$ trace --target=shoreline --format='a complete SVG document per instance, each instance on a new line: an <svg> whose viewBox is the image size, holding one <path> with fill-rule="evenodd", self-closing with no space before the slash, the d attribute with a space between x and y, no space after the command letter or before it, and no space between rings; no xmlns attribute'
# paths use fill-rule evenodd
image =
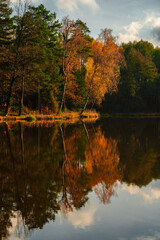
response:
<svg viewBox="0 0 160 240"><path fill-rule="evenodd" d="M86 120L92 120L94 121L99 119L100 118L100 114L94 111L87 111L81 114L78 112L66 112L59 114L51 114L45 115L47 114L40 114L32 113L19 116L13 115L4 116L0 116L0 123L7 122L18 122L22 121L27 122L35 122L44 121L53 122L68 121L66 120L70 121L72 120L77 121L81 119Z"/></svg>
<svg viewBox="0 0 160 240"><path fill-rule="evenodd" d="M101 118L101 119L114 118L133 118L131 119L138 118L160 118L160 113L107 113L103 114L98 113L95 111L87 111L82 114L82 115L78 112L64 112L60 114L38 114L34 113L26 114L19 116L15 115L1 116L0 114L0 123L7 122L45 122L43 121L52 122L69 122L73 121L74 122L78 121L82 119L84 121L95 121Z"/></svg>

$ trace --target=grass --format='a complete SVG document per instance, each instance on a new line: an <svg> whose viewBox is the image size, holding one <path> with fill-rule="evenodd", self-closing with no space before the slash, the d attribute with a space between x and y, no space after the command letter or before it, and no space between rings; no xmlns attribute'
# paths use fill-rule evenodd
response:
<svg viewBox="0 0 160 240"><path fill-rule="evenodd" d="M79 120L80 119L85 119L96 120L99 118L99 114L97 112L93 111L87 111L82 114L79 113L81 112L63 112L59 114L51 114L47 115L43 114L37 114L36 112L32 112L32 114L29 114L18 116L10 114L6 116L0 116L0 122L13 121L25 121L29 122L40 121L61 121L75 119Z"/></svg>
<svg viewBox="0 0 160 240"><path fill-rule="evenodd" d="M97 120L100 116L99 113L98 113L95 111L94 111L89 110L84 112L80 115L82 119L83 118L97 118Z"/></svg>

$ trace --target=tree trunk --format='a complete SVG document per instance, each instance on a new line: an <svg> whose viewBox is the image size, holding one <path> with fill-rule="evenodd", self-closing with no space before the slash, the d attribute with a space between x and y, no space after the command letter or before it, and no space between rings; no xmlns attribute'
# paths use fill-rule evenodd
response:
<svg viewBox="0 0 160 240"><path fill-rule="evenodd" d="M62 63L63 75L65 78L65 80L64 85L62 98L60 106L59 112L62 111L63 106L64 104L65 98L65 94L67 82L68 78L66 77L69 75L66 75L65 68L65 64L66 50L66 39L64 35L63 36L64 40L63 38L64 43L63 56Z"/></svg>
<svg viewBox="0 0 160 240"><path fill-rule="evenodd" d="M23 106L24 96L24 75L22 76L21 87L21 97L20 102L19 113L19 117L22 113Z"/></svg>
<svg viewBox="0 0 160 240"><path fill-rule="evenodd" d="M15 79L13 76L10 86L8 96L5 110L5 116L9 115L8 114L8 110L9 110L10 103L12 92L13 82L14 84Z"/></svg>
<svg viewBox="0 0 160 240"><path fill-rule="evenodd" d="M96 102L96 98L95 98L93 103L91 107L91 111L92 110Z"/></svg>
<svg viewBox="0 0 160 240"><path fill-rule="evenodd" d="M65 76L65 81L64 85L63 94L60 107L59 112L62 111L62 110L64 103L65 94L67 82L67 76Z"/></svg>
<svg viewBox="0 0 160 240"><path fill-rule="evenodd" d="M90 87L88 92L86 101L84 106L81 112L81 114L84 112L87 106L90 96L91 90L92 90L94 77L97 69L97 66L95 66L95 68L92 78L90 85Z"/></svg>

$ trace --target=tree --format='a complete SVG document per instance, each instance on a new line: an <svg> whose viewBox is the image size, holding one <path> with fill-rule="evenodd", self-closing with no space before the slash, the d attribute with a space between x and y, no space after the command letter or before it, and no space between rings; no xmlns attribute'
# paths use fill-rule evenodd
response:
<svg viewBox="0 0 160 240"><path fill-rule="evenodd" d="M101 103L102 99L103 99L106 92L111 92L116 91L119 78L118 79L120 72L120 65L123 59L123 57L121 49L116 43L116 39L112 36L111 30L105 29L104 28L96 41L93 41L92 46L92 51L93 57L92 59L88 59L88 63L86 67L87 69L86 78L88 89L88 93L85 104L81 113L86 109L88 103L92 98L92 102L93 104L97 100L98 103Z"/></svg>
<svg viewBox="0 0 160 240"><path fill-rule="evenodd" d="M134 42L134 46L133 47L137 50L139 50L144 57L147 57L151 59L153 58L154 51L154 47L153 44L147 41L142 40L138 42Z"/></svg>
<svg viewBox="0 0 160 240"><path fill-rule="evenodd" d="M9 50L9 54L10 58L7 57L7 60L10 65L10 82L9 84L5 111L5 115L7 115L10 104L12 94L13 86L13 85L17 79L21 79L21 99L20 104L19 115L21 115L23 102L24 88L24 78L26 65L28 64L28 47L26 43L27 42L27 38L25 35L25 23L26 25L25 18L25 14L27 10L28 6L28 3L26 2L25 1L24 6L21 1L19 1L19 5L17 7L17 14L18 14L14 19L14 25L13 27L14 31L12 35L13 43L10 47Z"/></svg>
<svg viewBox="0 0 160 240"><path fill-rule="evenodd" d="M39 113L41 113L41 108L42 96L45 104L47 101L48 106L52 108L52 111L57 111L58 106L56 96L57 98L58 93L57 93L59 86L61 78L58 62L61 49L59 42L58 31L60 27L59 21L56 18L56 14L49 11L41 4L40 6L36 7L29 7L29 14L33 22L33 28L34 32L31 40L31 45L33 45L35 50L33 51L37 54L32 53L34 57L34 61L32 64L33 69L32 74L33 80L37 83L38 93L38 105ZM36 71L36 74L33 73ZM34 30L35 28L36 26L36 30Z"/></svg>
<svg viewBox="0 0 160 240"><path fill-rule="evenodd" d="M67 17L65 17L62 21L62 28L60 29L61 39L61 45L63 49L62 64L62 69L64 81L64 84L62 98L60 107L60 111L62 110L65 100L66 90L68 95L74 102L76 99L76 97L74 93L75 93L77 86L73 72L77 70L77 69L81 69L82 56L82 52L85 47L87 42L82 30L83 29L80 23L76 23L72 20L71 20Z"/></svg>
<svg viewBox="0 0 160 240"><path fill-rule="evenodd" d="M0 0L0 47L8 45L11 42L12 38L13 30L12 32L13 23L13 19L11 17L12 12L12 8L10 8L10 1L8 0Z"/></svg>
<svg viewBox="0 0 160 240"><path fill-rule="evenodd" d="M59 83L55 81L60 79L59 70L58 64L55 64L57 57L59 53L60 47L58 40L58 29L60 25L56 18L56 13L53 14L46 10L43 5L36 7L31 6L26 3L22 6L20 1L20 4L17 9L18 14L14 18L15 32L15 36L14 43L11 48L12 60L11 68L12 74L8 96L7 104L5 112L7 115L11 97L14 83L14 89L16 94L20 100L19 109L19 114L21 116L24 99L24 89L29 98L32 93L36 93L38 96L38 105L39 111L41 114L41 109L42 95L45 99L45 95L49 96L48 99L49 105L56 109L56 97L53 97Z"/></svg>
<svg viewBox="0 0 160 240"><path fill-rule="evenodd" d="M142 40L139 42L134 42L132 43L122 44L123 47L125 60L126 64L121 67L120 80L118 86L118 92L112 95L106 94L106 98L103 103L103 107L105 111L118 112L154 112L158 110L158 105L159 99L158 101L159 89L158 85L159 79L159 75L157 65L158 67L158 59L155 54L156 50L154 49L153 45L148 42Z"/></svg>
<svg viewBox="0 0 160 240"><path fill-rule="evenodd" d="M151 99L151 97L149 101L149 94L153 95L154 87L155 82L158 77L158 74L157 69L151 58L147 56L149 55L143 56L140 51L134 48L130 48L130 50L126 52L125 51L126 67L122 68L121 71L121 83L119 86L119 94L130 98L135 98L134 102L136 103L136 97L139 97L139 101L141 98L144 102L142 107L142 102L141 104L137 102L137 106L141 106L145 111L145 104L150 105Z"/></svg>
<svg viewBox="0 0 160 240"><path fill-rule="evenodd" d="M8 88L8 86L10 78L10 73L9 69L10 63L9 65L10 58L9 49L12 43L13 37L13 19L11 18L12 10L10 7L10 1L6 0L0 0L0 106L4 106L5 105L5 101Z"/></svg>

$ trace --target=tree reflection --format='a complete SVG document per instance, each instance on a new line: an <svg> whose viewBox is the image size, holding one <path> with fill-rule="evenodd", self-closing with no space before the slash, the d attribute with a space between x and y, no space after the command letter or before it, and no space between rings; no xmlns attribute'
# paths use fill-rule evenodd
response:
<svg viewBox="0 0 160 240"><path fill-rule="evenodd" d="M81 208L85 204L88 199L87 195L90 190L91 192L91 187L89 183L89 177L84 167L84 163L85 161L84 156L84 152L86 140L84 135L82 126L78 126L73 128L71 126L66 129L64 127L64 130L61 129L63 141L64 151L64 157L65 159L62 172L63 178L63 184L61 201L61 209L64 215L69 211L73 211L73 206L77 209Z"/></svg>
<svg viewBox="0 0 160 240"><path fill-rule="evenodd" d="M100 200L104 203L109 203L112 195L115 193L116 182L121 179L121 171L119 167L119 154L116 140L111 137L106 139L100 127L94 127L90 124L79 123L74 125L64 125L52 124L45 126L45 123L37 125L25 126L25 124L19 123L15 125L5 124L0 126L0 185L0 237L8 238L9 234L9 229L12 224L11 219L15 213L20 213L22 223L27 227L28 231L37 228L43 228L44 224L50 221L54 221L59 209L65 216L70 211L83 207L88 200L88 193L94 190Z"/></svg>
<svg viewBox="0 0 160 240"><path fill-rule="evenodd" d="M14 128L9 129L8 125L6 124L1 129L3 141L0 141L0 149L2 153L0 156L0 162L1 168L0 175L1 187L0 191L1 195L0 205L1 213L5 218L0 218L2 222L1 226L4 226L4 231L1 230L1 235L6 236L7 234L7 228L11 225L10 218L13 212L21 211L22 219L29 230L35 228L42 228L45 223L51 220L54 220L59 207L57 199L60 189L59 178L59 163L56 161L55 152L48 143L45 138L45 137L38 139L38 133L39 129L35 128L28 128L26 132L23 126L20 124ZM49 143L58 126L44 130L48 131ZM3 223L5 219L6 223Z"/></svg>
<svg viewBox="0 0 160 240"><path fill-rule="evenodd" d="M154 179L160 179L160 120L158 119L115 119L109 120L109 119L102 123L101 126L106 138L112 137L117 140L120 157L120 164L123 169L123 181L129 184L134 184L140 187L146 186Z"/></svg>
<svg viewBox="0 0 160 240"><path fill-rule="evenodd" d="M119 168L119 155L117 145L117 141L111 138L105 138L100 127L98 127L95 132L91 132L91 135L92 136L88 137L88 144L86 145L86 149L85 153L86 159L85 166L88 173L91 174L92 178L91 179L92 187L95 186L94 188L95 192L101 201L101 202L105 203L109 203L110 201L111 196L115 193L116 184L117 180L121 181L121 172Z"/></svg>

